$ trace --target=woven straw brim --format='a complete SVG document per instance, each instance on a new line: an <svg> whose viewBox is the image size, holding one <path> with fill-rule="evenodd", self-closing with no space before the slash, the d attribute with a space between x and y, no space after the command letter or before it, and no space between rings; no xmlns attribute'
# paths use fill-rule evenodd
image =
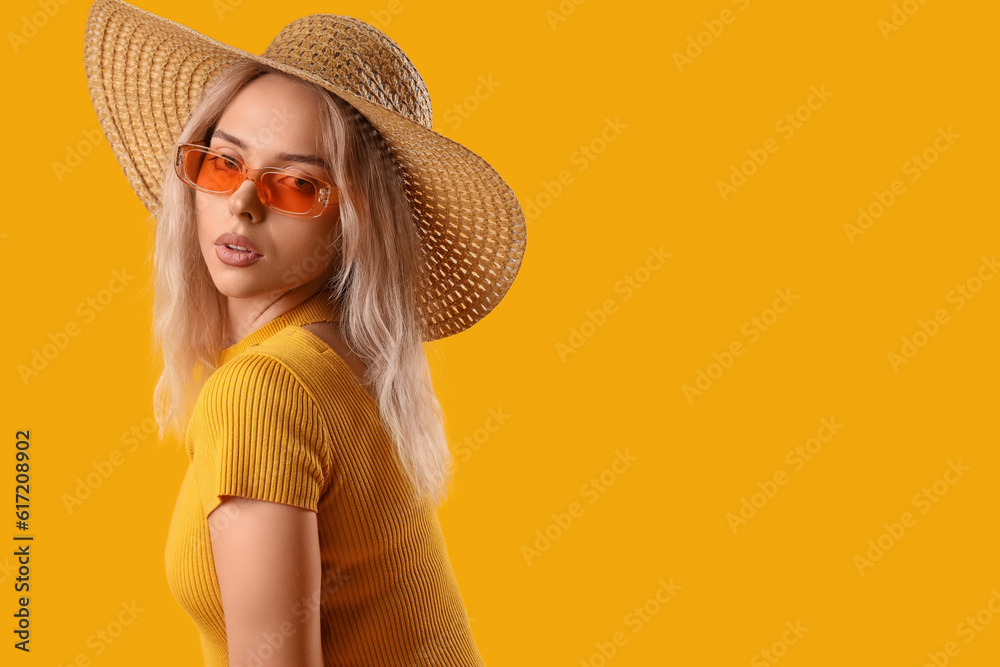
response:
<svg viewBox="0 0 1000 667"><path fill-rule="evenodd" d="M164 166L191 111L215 74L240 61L253 61L321 85L359 110L383 135L403 173L405 187L418 230L429 289L418 304L426 342L461 332L481 319L499 303L517 275L526 245L525 218L514 193L490 165L472 151L404 116L298 68L228 46L191 29L117 0L97 0L91 8L86 27L85 64L89 89L102 128L128 180L147 209L154 213L158 205Z"/></svg>

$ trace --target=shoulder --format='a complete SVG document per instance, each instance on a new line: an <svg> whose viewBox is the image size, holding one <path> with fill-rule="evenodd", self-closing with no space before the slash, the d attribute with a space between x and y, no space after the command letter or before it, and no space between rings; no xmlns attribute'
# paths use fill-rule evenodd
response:
<svg viewBox="0 0 1000 667"><path fill-rule="evenodd" d="M317 364L323 353L322 346L306 337L299 334L300 328L295 326L289 326L262 342L251 346L242 353L223 364L210 376L210 381L216 384L229 385L264 384L276 382L288 383L295 381L306 388L310 383L310 376L314 376L319 368Z"/></svg>
<svg viewBox="0 0 1000 667"><path fill-rule="evenodd" d="M347 344L337 326L330 323L323 322L313 324L288 326L270 338L249 348L247 352L271 357L279 361L305 385L317 389L328 386L332 382L352 388L347 392L353 396L355 388L367 387L367 365Z"/></svg>
<svg viewBox="0 0 1000 667"><path fill-rule="evenodd" d="M299 325L289 325L265 340L249 347L244 353L230 361L235 361L241 357L249 355L265 355L278 360L290 368L298 362L311 360L322 355L326 347L322 340L317 340L315 336L302 335L308 333Z"/></svg>
<svg viewBox="0 0 1000 667"><path fill-rule="evenodd" d="M210 379L205 394L205 411L220 411L220 403L234 407L239 406L241 413L276 401L299 404L298 409L321 412L328 425L345 420L355 423L360 417L374 425L379 421L377 405L363 382L365 367L358 361L356 369L349 361L339 354L317 333L300 326L288 326L264 341L250 347L218 368ZM300 405L308 400L309 406Z"/></svg>
<svg viewBox="0 0 1000 667"><path fill-rule="evenodd" d="M282 333L248 349L216 369L209 378L199 400L201 417L211 423L227 418L241 423L267 413L282 412L303 417L310 415L318 416L322 412L316 388L322 385L322 374L314 360L310 363L309 356L316 357L308 349L304 351L279 341L270 342Z"/></svg>
<svg viewBox="0 0 1000 667"><path fill-rule="evenodd" d="M288 354L287 349L269 349L260 345L256 345L228 361L214 371L207 382L215 389L237 389L260 390L270 387L287 386L291 384L302 384L294 369L294 358Z"/></svg>
<svg viewBox="0 0 1000 667"><path fill-rule="evenodd" d="M196 418L193 437L210 460L278 461L298 455L292 452L301 449L309 460L307 467L315 471L318 479L327 477L330 466L330 433L326 417L311 383L304 379L282 357L271 355L255 346L221 365L211 376L195 410Z"/></svg>

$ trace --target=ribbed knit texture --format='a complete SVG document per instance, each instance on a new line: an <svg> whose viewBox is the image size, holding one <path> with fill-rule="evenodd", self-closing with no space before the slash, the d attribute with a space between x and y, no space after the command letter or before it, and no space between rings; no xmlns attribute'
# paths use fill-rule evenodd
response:
<svg viewBox="0 0 1000 667"><path fill-rule="evenodd" d="M322 574L320 595L302 600L291 612L293 622L320 613L324 665L469 667L483 665L452 569L434 505L419 499L396 459L393 443L380 422L377 405L342 359L324 341L299 325L331 319L330 309L322 291L220 353L219 366L202 388L186 432L185 447L190 461L169 528L165 554L168 585L181 607L191 616L200 634L206 667L229 667L223 608L213 560L207 517L221 502L220 496L233 495L293 505L317 512ZM264 635L254 655L266 666L270 647ZM280 626L270 629L272 642L283 635Z"/></svg>

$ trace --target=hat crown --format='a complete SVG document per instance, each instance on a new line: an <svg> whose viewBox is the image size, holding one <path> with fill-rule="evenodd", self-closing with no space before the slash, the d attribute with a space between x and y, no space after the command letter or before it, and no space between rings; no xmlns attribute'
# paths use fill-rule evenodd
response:
<svg viewBox="0 0 1000 667"><path fill-rule="evenodd" d="M432 113L430 97L422 77L398 45L381 31L362 21L349 17L324 14L317 14L297 19L282 29L263 53L263 57L306 72L321 80L394 111L430 129L432 125Z"/></svg>

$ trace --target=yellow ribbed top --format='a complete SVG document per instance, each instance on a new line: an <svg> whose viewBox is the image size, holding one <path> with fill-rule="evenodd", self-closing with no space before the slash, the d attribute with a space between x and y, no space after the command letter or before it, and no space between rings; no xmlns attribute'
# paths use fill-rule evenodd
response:
<svg viewBox="0 0 1000 667"><path fill-rule="evenodd" d="M185 446L189 461L169 528L165 552L168 585L181 607L190 615L199 631L206 667L229 667L226 631L207 518L227 494L299 506L317 512L323 583L318 598L306 599L292 612L298 620L318 611L321 618L324 665L470 667L483 665L450 563L435 506L420 499L398 462L392 440L381 424L377 405L346 364L323 340L299 325L331 319L327 292L321 292L219 353L219 366L203 386L187 428Z"/></svg>

